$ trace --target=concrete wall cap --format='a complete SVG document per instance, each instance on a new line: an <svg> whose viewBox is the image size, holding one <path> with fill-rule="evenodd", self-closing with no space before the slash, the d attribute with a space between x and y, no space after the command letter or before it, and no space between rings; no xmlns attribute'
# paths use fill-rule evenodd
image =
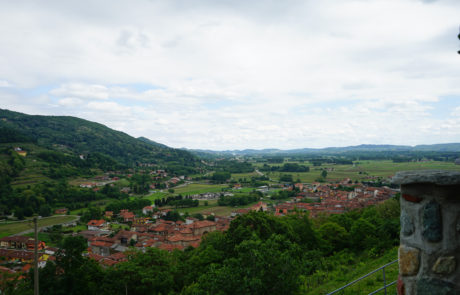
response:
<svg viewBox="0 0 460 295"><path fill-rule="evenodd" d="M460 185L460 172L455 171L437 170L415 170L411 171L402 171L397 173L392 179L392 183L399 185L415 184L420 183L430 183L438 185Z"/></svg>

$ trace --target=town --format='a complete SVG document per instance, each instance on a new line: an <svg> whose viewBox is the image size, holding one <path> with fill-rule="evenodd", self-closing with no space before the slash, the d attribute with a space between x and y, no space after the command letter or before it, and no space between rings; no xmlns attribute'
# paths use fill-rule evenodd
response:
<svg viewBox="0 0 460 295"><path fill-rule="evenodd" d="M155 247L166 251L183 250L189 247L197 247L200 243L203 236L214 231L226 231L229 227L232 220L243 214L253 211L265 212L277 216L282 216L292 214L307 214L313 218L323 215L340 214L351 210L360 209L381 203L393 197L397 191L388 187L375 187L353 182L348 178L336 183L324 183L316 182L309 184L303 183L287 184L282 186L281 191L289 192L293 197L273 202L268 194L270 188L264 187L258 190L266 191L257 202L245 208L234 209L228 216L218 216L211 212L200 214L196 216L184 216L183 212L172 218L174 208L158 208L153 204L143 207L139 215L127 209L122 209L117 212L105 211L102 219L93 219L85 223L86 229L71 234L81 236L87 240L87 250L85 255L97 261L103 266L111 266L127 260L126 253L130 251L145 251L150 247ZM26 273L31 267L33 261L34 239L26 236L8 236L0 239L0 260L2 271ZM42 241L38 241L39 257L39 267L44 267L48 261L53 261L55 255L59 249L47 245ZM228 192L223 193L205 193L193 195L193 199L208 200L234 195ZM55 210L55 214L66 214L69 209L61 208ZM94 189L99 187L96 183L79 186ZM232 186L237 190L241 189L241 185L237 183ZM77 222L66 225L69 229L76 226ZM103 177L97 177L101 181L108 181ZM43 228L45 233L50 228ZM111 181L103 184L110 185Z"/></svg>

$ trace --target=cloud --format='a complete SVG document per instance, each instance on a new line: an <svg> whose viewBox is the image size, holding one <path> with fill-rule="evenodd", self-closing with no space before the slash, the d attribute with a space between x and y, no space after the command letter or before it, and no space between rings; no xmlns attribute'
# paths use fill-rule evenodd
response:
<svg viewBox="0 0 460 295"><path fill-rule="evenodd" d="M65 98L58 100L58 102L57 102L59 106L67 107L76 108L82 105L83 101L83 100L76 98Z"/></svg>
<svg viewBox="0 0 460 295"><path fill-rule="evenodd" d="M137 136L143 135L169 145L221 149L236 147L295 147L344 145L364 143L422 143L439 140L458 141L454 112L444 119L432 115L442 96L460 97L458 45L458 19L459 1L380 0L358 1L325 0L318 2L290 0L286 2L268 1L139 1L134 4L115 0L108 6L102 2L86 1L71 4L60 1L52 1L39 5L29 2L9 1L0 12L0 25L7 28L0 40L0 98L2 106L34 113L74 115L97 121ZM50 85L52 90L37 95L35 90ZM450 126L445 134L438 127L441 123Z"/></svg>
<svg viewBox="0 0 460 295"><path fill-rule="evenodd" d="M56 89L51 90L49 94L60 97L73 97L81 99L108 99L108 91L107 87L100 85L92 85L73 83L65 84Z"/></svg>
<svg viewBox="0 0 460 295"><path fill-rule="evenodd" d="M0 88L5 88L13 86L9 83L10 82L4 80L0 80Z"/></svg>

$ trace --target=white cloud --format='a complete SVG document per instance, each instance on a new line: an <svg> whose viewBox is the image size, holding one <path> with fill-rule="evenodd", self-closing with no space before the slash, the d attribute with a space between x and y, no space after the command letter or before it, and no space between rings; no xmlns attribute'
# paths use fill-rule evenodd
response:
<svg viewBox="0 0 460 295"><path fill-rule="evenodd" d="M82 99L108 99L108 94L107 87L100 85L89 85L83 84L71 83L69 84L65 84L58 88L50 91L50 94L60 97L67 97L65 96L76 97Z"/></svg>
<svg viewBox="0 0 460 295"><path fill-rule="evenodd" d="M0 92L0 101L4 107L47 114L69 114L97 121L137 136L143 135L170 145L222 149L226 148L327 146L366 143L424 143L437 140L457 141L460 137L451 118L435 119L433 107L445 96L460 96L460 59L456 53L459 45L457 40L459 1L378 0L360 1L325 0L312 2L291 0L282 2L250 1L139 1L134 4L120 1L108 3L89 1L71 3L53 0L39 6L32 1L13 1L3 4L0 13L0 26L2 34L0 41L0 73L2 89L21 89L28 95L15 103ZM43 105L27 90L54 85ZM450 126L444 133L439 124ZM137 84L153 86L137 88Z"/></svg>
<svg viewBox="0 0 460 295"><path fill-rule="evenodd" d="M58 100L57 104L60 106L67 107L77 108L81 106L83 102L83 100L76 98L66 97L68 98L65 98Z"/></svg>
<svg viewBox="0 0 460 295"><path fill-rule="evenodd" d="M3 88L1 87L5 88L13 86L9 83L10 82L4 80L0 80L0 88Z"/></svg>

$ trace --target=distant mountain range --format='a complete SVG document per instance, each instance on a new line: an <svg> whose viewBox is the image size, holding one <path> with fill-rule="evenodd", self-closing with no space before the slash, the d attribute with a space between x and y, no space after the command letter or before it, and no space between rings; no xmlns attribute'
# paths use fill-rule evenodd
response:
<svg viewBox="0 0 460 295"><path fill-rule="evenodd" d="M365 144L354 146L340 147L314 148L292 149L288 150L274 149L264 149L258 150L254 149L218 151L194 149L190 151L200 156L214 155L215 156L228 156L232 155L237 156L266 156L272 155L276 156L278 155L309 154L313 155L326 154L340 154L354 152L418 152L416 151L425 152L460 152L460 143L448 143L444 144L420 145L415 146L395 145L375 145Z"/></svg>
<svg viewBox="0 0 460 295"><path fill-rule="evenodd" d="M159 164L170 163L187 166L193 166L199 162L198 158L187 151L171 148L143 137L135 138L125 133L111 129L101 124L70 116L49 116L31 115L0 109L0 143L14 143L29 142L48 149L58 151L66 154L83 155L98 153L109 157L122 164L130 166L140 163L150 163Z"/></svg>

